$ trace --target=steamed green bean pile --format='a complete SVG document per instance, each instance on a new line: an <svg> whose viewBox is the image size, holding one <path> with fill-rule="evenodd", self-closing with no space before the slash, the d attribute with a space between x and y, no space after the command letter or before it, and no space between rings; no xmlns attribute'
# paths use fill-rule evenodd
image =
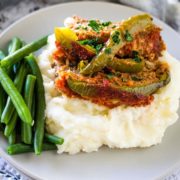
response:
<svg viewBox="0 0 180 180"><path fill-rule="evenodd" d="M35 57L32 53L38 50L47 44L47 36L44 37L29 44L25 45L22 40L16 37L12 39L8 46L7 55L2 51L0 49L0 126L0 130L8 141L7 153L11 155L29 152L35 152L36 155L39 155L42 151L47 150L52 150L57 149L56 144L60 145L64 143L64 139L47 133L44 128L45 128L45 110L46 106L45 101L45 95L42 76Z"/></svg>

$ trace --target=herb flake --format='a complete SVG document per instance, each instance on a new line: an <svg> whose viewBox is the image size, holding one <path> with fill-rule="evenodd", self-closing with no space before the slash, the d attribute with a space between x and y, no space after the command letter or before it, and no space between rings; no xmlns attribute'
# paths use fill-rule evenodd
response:
<svg viewBox="0 0 180 180"><path fill-rule="evenodd" d="M108 26L113 23L110 21L106 21L108 22L102 22L102 26Z"/></svg>
<svg viewBox="0 0 180 180"><path fill-rule="evenodd" d="M137 51L133 51L132 53L134 61L138 62L139 64L141 61L141 60L139 56L139 53Z"/></svg>
<svg viewBox="0 0 180 180"><path fill-rule="evenodd" d="M94 50L95 48L97 53L101 50L104 45L105 44L99 44L99 39L97 38L93 39L87 39L79 41L80 44L83 45L88 45L94 48Z"/></svg>
<svg viewBox="0 0 180 180"><path fill-rule="evenodd" d="M86 27L82 27L83 30L88 30L88 28Z"/></svg>
<svg viewBox="0 0 180 180"><path fill-rule="evenodd" d="M77 30L81 28L81 26L79 26L75 28Z"/></svg>
<svg viewBox="0 0 180 180"><path fill-rule="evenodd" d="M97 53L102 49L103 45L104 44L98 44L98 46L97 44L95 48Z"/></svg>
<svg viewBox="0 0 180 180"><path fill-rule="evenodd" d="M119 31L115 31L113 35L112 34L112 39L114 43L118 44L120 41L120 37L119 39L120 32Z"/></svg>
<svg viewBox="0 0 180 180"><path fill-rule="evenodd" d="M128 31L129 30L126 30L125 35L125 37L126 41L130 42L133 41L133 37L132 36Z"/></svg>
<svg viewBox="0 0 180 180"><path fill-rule="evenodd" d="M90 26L94 31L98 32L102 29L101 24L94 20L90 20L88 24L88 26Z"/></svg>

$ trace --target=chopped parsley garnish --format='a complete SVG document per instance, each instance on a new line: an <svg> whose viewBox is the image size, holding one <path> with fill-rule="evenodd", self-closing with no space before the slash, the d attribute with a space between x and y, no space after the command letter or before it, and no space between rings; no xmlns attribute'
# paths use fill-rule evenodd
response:
<svg viewBox="0 0 180 180"><path fill-rule="evenodd" d="M139 62L141 62L141 60L139 56L139 53L137 51L133 51L132 53L134 61Z"/></svg>
<svg viewBox="0 0 180 180"><path fill-rule="evenodd" d="M81 40L78 42L82 45L93 45L94 41L94 39L84 39L86 40Z"/></svg>
<svg viewBox="0 0 180 180"><path fill-rule="evenodd" d="M99 32L102 28L101 24L94 20L90 20L88 24L88 26L90 26L94 31Z"/></svg>
<svg viewBox="0 0 180 180"><path fill-rule="evenodd" d="M74 29L76 29L76 30L80 29L87 30L89 28L85 27L84 27L80 25Z"/></svg>
<svg viewBox="0 0 180 180"><path fill-rule="evenodd" d="M138 56L133 58L136 62L140 63L141 61L141 60Z"/></svg>
<svg viewBox="0 0 180 180"><path fill-rule="evenodd" d="M111 21L103 22L102 23L95 20L90 20L88 24L88 27L89 25L92 29L98 33L99 33L99 31L103 29L103 28L108 26L112 24L112 22ZM113 25L112 28L116 28L116 25Z"/></svg>
<svg viewBox="0 0 180 180"><path fill-rule="evenodd" d="M83 30L87 30L89 28L85 27L82 27Z"/></svg>
<svg viewBox="0 0 180 180"><path fill-rule="evenodd" d="M105 51L106 54L111 54L111 48L106 48Z"/></svg>
<svg viewBox="0 0 180 180"><path fill-rule="evenodd" d="M113 22L110 21L106 21L108 22L102 22L102 26L108 26Z"/></svg>
<svg viewBox="0 0 180 180"><path fill-rule="evenodd" d="M125 37L126 41L130 42L133 41L133 37L132 36L128 31L129 30L126 30L125 35Z"/></svg>
<svg viewBox="0 0 180 180"><path fill-rule="evenodd" d="M104 44L98 44L98 46L97 44L95 48L97 53L102 49L103 45Z"/></svg>
<svg viewBox="0 0 180 180"><path fill-rule="evenodd" d="M95 48L97 53L101 50L104 45L105 44L99 44L99 39L97 38L93 39L88 39L79 41L80 44L83 45L88 45L94 48L94 50Z"/></svg>
<svg viewBox="0 0 180 180"><path fill-rule="evenodd" d="M113 35L112 34L112 39L114 43L118 44L120 41L120 37L119 39L120 32L119 31L115 31Z"/></svg>
<svg viewBox="0 0 180 180"><path fill-rule="evenodd" d="M81 28L81 26L79 26L75 28L77 30Z"/></svg>

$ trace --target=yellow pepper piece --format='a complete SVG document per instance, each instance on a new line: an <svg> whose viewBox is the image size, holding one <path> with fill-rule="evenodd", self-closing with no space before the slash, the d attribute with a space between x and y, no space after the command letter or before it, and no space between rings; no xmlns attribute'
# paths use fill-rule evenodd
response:
<svg viewBox="0 0 180 180"><path fill-rule="evenodd" d="M78 42L77 42L78 38L75 32L72 30L66 27L56 27L54 31L55 33L56 40L60 42L61 44L62 45L67 48L71 48L71 43L74 42L75 42L79 44ZM95 53L96 53L96 50L90 46L88 45L81 45L82 47L87 49L87 50L92 52Z"/></svg>
<svg viewBox="0 0 180 180"><path fill-rule="evenodd" d="M69 48L71 47L71 42L73 41L77 41L78 39L77 35L70 29L66 27L56 27L54 31L55 32L55 36L57 41L61 42L62 45Z"/></svg>

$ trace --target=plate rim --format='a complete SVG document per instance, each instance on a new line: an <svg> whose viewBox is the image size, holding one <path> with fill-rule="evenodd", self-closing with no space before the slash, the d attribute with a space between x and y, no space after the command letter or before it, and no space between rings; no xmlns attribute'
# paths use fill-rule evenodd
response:
<svg viewBox="0 0 180 180"><path fill-rule="evenodd" d="M17 162L13 160L9 157L11 156L5 153L7 152L4 152L2 148L0 146L0 156L6 160L7 162L8 160L8 162L12 167L18 171L19 171L24 175L28 177L29 176L31 178L38 179L36 180L41 179L40 177L36 176L37 175L31 173L31 172L27 170L17 163L15 163ZM17 156L19 155L14 155Z"/></svg>
<svg viewBox="0 0 180 180"><path fill-rule="evenodd" d="M32 17L38 15L38 14L54 8L68 5L79 4L87 4L89 3L94 5L95 3L98 4L108 4L116 6L120 6L126 8L126 9L135 10L139 12L140 13L147 13L147 12L140 10L136 8L127 6L123 4L119 4L115 2L99 1L91 1L87 0L89 1L78 1L72 2L74 1L69 2L65 2L52 5L48 6L33 12L22 17L14 22L6 28L0 33L0 39L10 30L15 26L22 22L27 20L27 19ZM8 155L0 146L0 156L6 160L11 164L10 165L14 166L15 169L19 171L26 176L37 179L41 179L41 178L27 170L17 163L16 162L16 161L12 159L10 155ZM154 176L153 179L159 179L164 177L164 176L169 174L174 169L178 166L176 165L180 165L180 161L179 161L167 169L166 170L164 173L157 176ZM160 19L156 18L158 17L153 16L154 19L157 19L167 26L180 38L180 34L176 31L170 26L165 22ZM16 156L20 156L18 155L13 155ZM30 154L32 154L31 152Z"/></svg>

